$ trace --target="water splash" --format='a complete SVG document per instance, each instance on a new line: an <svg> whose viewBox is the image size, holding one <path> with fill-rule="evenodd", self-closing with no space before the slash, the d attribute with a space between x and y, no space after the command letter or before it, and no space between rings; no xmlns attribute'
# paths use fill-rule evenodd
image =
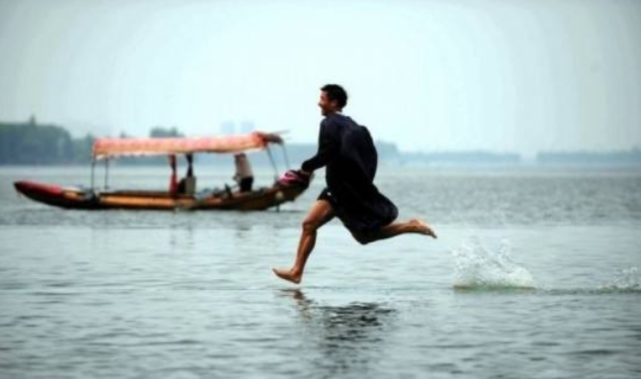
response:
<svg viewBox="0 0 641 379"><path fill-rule="evenodd" d="M489 250L482 245L478 237L474 236L465 241L460 248L452 252L455 260L455 270L454 287L462 289L533 289L535 285L531 274L523 267L513 262L510 256L511 247L508 240L502 240L498 248L493 251Z"/></svg>
<svg viewBox="0 0 641 379"><path fill-rule="evenodd" d="M637 267L632 266L626 269L621 270L616 273L615 277L611 280L602 284L600 288L601 290L624 291L641 291L641 273Z"/></svg>

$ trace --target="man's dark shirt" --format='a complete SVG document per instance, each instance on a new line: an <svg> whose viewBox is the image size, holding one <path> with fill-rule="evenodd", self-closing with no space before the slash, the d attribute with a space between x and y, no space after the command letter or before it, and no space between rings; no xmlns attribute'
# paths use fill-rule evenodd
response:
<svg viewBox="0 0 641 379"><path fill-rule="evenodd" d="M377 153L369 132L365 127L359 125L350 118L340 114L333 114L326 117L321 123L319 137L319 147L316 155L303 163L302 170L311 172L326 165L326 179L327 187L318 198L330 201L336 214L349 230L360 232L371 232L391 223L398 215L397 208L391 201L381 194L373 183L377 167Z"/></svg>

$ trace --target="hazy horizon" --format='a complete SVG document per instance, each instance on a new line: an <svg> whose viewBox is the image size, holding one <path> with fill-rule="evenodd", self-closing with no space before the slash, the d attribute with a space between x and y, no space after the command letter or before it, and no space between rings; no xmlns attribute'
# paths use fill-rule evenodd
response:
<svg viewBox="0 0 641 379"><path fill-rule="evenodd" d="M212 135L233 124L238 131L251 124L262 130L289 130L289 142L315 143L320 115L316 104L320 85L333 82L346 86L351 98L344 112L370 128L375 138L396 143L403 151L445 151L482 150L519 153L525 156L549 150L628 150L641 144L641 2L631 0L612 2L603 0L541 1L399 1L392 4L381 1L317 2L269 1L93 1L65 0L53 2L0 0L0 88L0 121L27 121L33 113L39 122L63 125L74 134L117 135L122 132L143 137L153 126L176 127L188 135Z"/></svg>

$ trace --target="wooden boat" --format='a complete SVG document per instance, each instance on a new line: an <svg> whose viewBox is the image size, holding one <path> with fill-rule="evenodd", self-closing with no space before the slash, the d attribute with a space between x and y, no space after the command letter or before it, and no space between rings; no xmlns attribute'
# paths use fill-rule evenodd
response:
<svg viewBox="0 0 641 379"><path fill-rule="evenodd" d="M188 194L166 191L118 190L94 189L94 170L96 161L105 159L106 165L105 185L106 187L109 159L121 156L138 156L204 153L235 153L253 150L267 149L271 162L276 170L275 164L269 148L270 143L280 144L284 148L282 140L279 135L255 132L247 135L227 137L187 138L114 139L99 139L94 143L92 155L92 171L91 188L64 187L30 181L19 181L14 183L16 190L32 200L54 206L71 209L101 210L108 209L152 210L264 210L294 200L306 190L308 184L277 181L270 186L246 192L234 191L228 188L221 190Z"/></svg>
<svg viewBox="0 0 641 379"><path fill-rule="evenodd" d="M22 194L33 200L46 204L71 209L86 209L90 210L113 209L164 210L264 210L295 199L306 189L301 186L283 186L277 183L272 186L243 193L236 191L226 191L214 192L206 196L186 195L171 196L167 191L136 191L132 190L112 191L96 191L89 189L63 187L28 181L21 181L14 183L15 188Z"/></svg>

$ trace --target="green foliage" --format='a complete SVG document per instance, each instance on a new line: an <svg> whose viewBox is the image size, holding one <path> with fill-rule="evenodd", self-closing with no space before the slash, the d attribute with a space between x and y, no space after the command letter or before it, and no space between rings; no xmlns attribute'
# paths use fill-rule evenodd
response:
<svg viewBox="0 0 641 379"><path fill-rule="evenodd" d="M176 127L169 128L165 128L158 126L157 127L153 127L150 131L150 137L155 138L179 137L185 137L182 133L178 131Z"/></svg>
<svg viewBox="0 0 641 379"><path fill-rule="evenodd" d="M38 125L33 121L26 123L0 123L0 164L60 164L88 162L93 142L93 137L89 136L79 140L72 139L70 133L62 127L54 125Z"/></svg>
<svg viewBox="0 0 641 379"><path fill-rule="evenodd" d="M92 149L95 138L90 134L80 138L74 139L66 129L56 125L37 124L33 116L28 122L18 123L0 123L0 165L16 164L20 165L27 164L43 165L58 164L88 164L91 160ZM136 158L123 158L118 162L122 164L166 164L166 157L140 157ZM165 137L185 137L176 127L169 128L155 127L150 130L150 137L158 138ZM125 132L121 132L120 138L128 138Z"/></svg>

